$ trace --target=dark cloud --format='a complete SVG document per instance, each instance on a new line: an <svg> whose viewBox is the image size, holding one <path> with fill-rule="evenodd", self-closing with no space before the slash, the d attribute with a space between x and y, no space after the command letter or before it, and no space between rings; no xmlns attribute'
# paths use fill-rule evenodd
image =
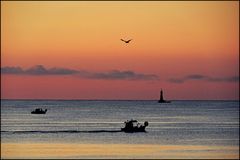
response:
<svg viewBox="0 0 240 160"><path fill-rule="evenodd" d="M234 77L230 77L218 78L214 77L216 78L210 78L209 76L208 81L219 82L239 82L239 75L238 77L236 76L232 76Z"/></svg>
<svg viewBox="0 0 240 160"><path fill-rule="evenodd" d="M75 74L79 72L76 70L67 69L63 68L53 68L47 69L42 65L37 65L29 69L24 70L20 67L5 67L1 68L1 73L4 74L19 74L36 75L58 75Z"/></svg>
<svg viewBox="0 0 240 160"><path fill-rule="evenodd" d="M184 78L186 80L191 80L189 79L196 80L202 79L206 78L206 76L197 74L192 74L194 75L189 75Z"/></svg>
<svg viewBox="0 0 240 160"><path fill-rule="evenodd" d="M121 80L157 80L159 79L157 75L151 74L144 74L136 73L132 71L122 71L114 70L109 72L103 73L93 73L88 75L88 78L97 79L101 79L118 80L116 79Z"/></svg>
<svg viewBox="0 0 240 160"><path fill-rule="evenodd" d="M24 72L21 67L4 67L2 68L1 69L1 74L20 74L24 73Z"/></svg>
<svg viewBox="0 0 240 160"><path fill-rule="evenodd" d="M29 69L25 70L26 75L27 74L36 75L69 75L78 73L80 71L70 69L62 68L53 68L47 69L42 65L37 65Z"/></svg>
<svg viewBox="0 0 240 160"><path fill-rule="evenodd" d="M17 74L36 75L40 76L43 75L75 75L82 78L91 79L96 79L115 80L157 80L159 79L157 75L151 74L147 74L137 73L133 71L123 71L115 70L108 72L92 72L75 70L64 68L52 68L48 69L46 68L42 65L37 65L28 69L24 70L20 67L5 67L1 68L1 73L4 74Z"/></svg>
<svg viewBox="0 0 240 160"><path fill-rule="evenodd" d="M168 80L169 82L174 83L184 83L185 81L192 80L201 80L213 82L238 82L239 80L239 76L225 77L213 77L197 74L191 74L193 75L188 75L182 78L172 78Z"/></svg>
<svg viewBox="0 0 240 160"><path fill-rule="evenodd" d="M49 74L49 72L46 68L45 70L45 67L41 65L37 65L29 69L25 70L26 75L27 74L38 75L44 75Z"/></svg>

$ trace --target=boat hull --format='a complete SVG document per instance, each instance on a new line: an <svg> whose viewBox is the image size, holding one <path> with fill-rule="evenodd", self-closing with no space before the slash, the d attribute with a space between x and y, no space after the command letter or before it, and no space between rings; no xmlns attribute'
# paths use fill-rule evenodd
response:
<svg viewBox="0 0 240 160"><path fill-rule="evenodd" d="M30 113L32 114L46 114L47 110L48 109L44 110L35 110Z"/></svg>
<svg viewBox="0 0 240 160"><path fill-rule="evenodd" d="M121 131L129 133L140 132L146 132L145 127L146 126L143 126L141 127L127 128L121 128Z"/></svg>
<svg viewBox="0 0 240 160"><path fill-rule="evenodd" d="M171 101L167 101L163 100L164 101L159 100L158 103L171 103Z"/></svg>
<svg viewBox="0 0 240 160"><path fill-rule="evenodd" d="M31 114L46 114L46 112L31 112Z"/></svg>

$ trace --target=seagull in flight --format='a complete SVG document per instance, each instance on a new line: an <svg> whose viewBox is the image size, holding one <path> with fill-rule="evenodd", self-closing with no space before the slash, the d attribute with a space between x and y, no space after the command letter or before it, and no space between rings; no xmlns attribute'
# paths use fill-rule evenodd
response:
<svg viewBox="0 0 240 160"><path fill-rule="evenodd" d="M126 43L129 43L132 39L127 40L119 39L122 41Z"/></svg>

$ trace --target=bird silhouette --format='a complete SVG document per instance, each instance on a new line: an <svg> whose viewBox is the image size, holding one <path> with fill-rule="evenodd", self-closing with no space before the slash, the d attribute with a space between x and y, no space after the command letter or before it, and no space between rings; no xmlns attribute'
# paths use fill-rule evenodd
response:
<svg viewBox="0 0 240 160"><path fill-rule="evenodd" d="M129 43L132 39L127 40L119 39L122 41L126 43Z"/></svg>

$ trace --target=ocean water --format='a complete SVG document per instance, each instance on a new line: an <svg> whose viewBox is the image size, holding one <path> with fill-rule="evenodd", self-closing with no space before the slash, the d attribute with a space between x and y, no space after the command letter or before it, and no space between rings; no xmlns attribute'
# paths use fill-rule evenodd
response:
<svg viewBox="0 0 240 160"><path fill-rule="evenodd" d="M239 146L239 101L172 101L172 103L160 104L155 101L106 101L56 100L1 100L1 143L38 143L36 142L58 143L103 144L148 144L171 145L191 145L222 146ZM128 133L120 132L120 128L124 126L123 122L130 119L136 119L141 123L148 121L149 125L146 129L147 132L137 133ZM39 115L31 114L31 111L40 107L44 109L48 109L47 113L43 115Z"/></svg>

